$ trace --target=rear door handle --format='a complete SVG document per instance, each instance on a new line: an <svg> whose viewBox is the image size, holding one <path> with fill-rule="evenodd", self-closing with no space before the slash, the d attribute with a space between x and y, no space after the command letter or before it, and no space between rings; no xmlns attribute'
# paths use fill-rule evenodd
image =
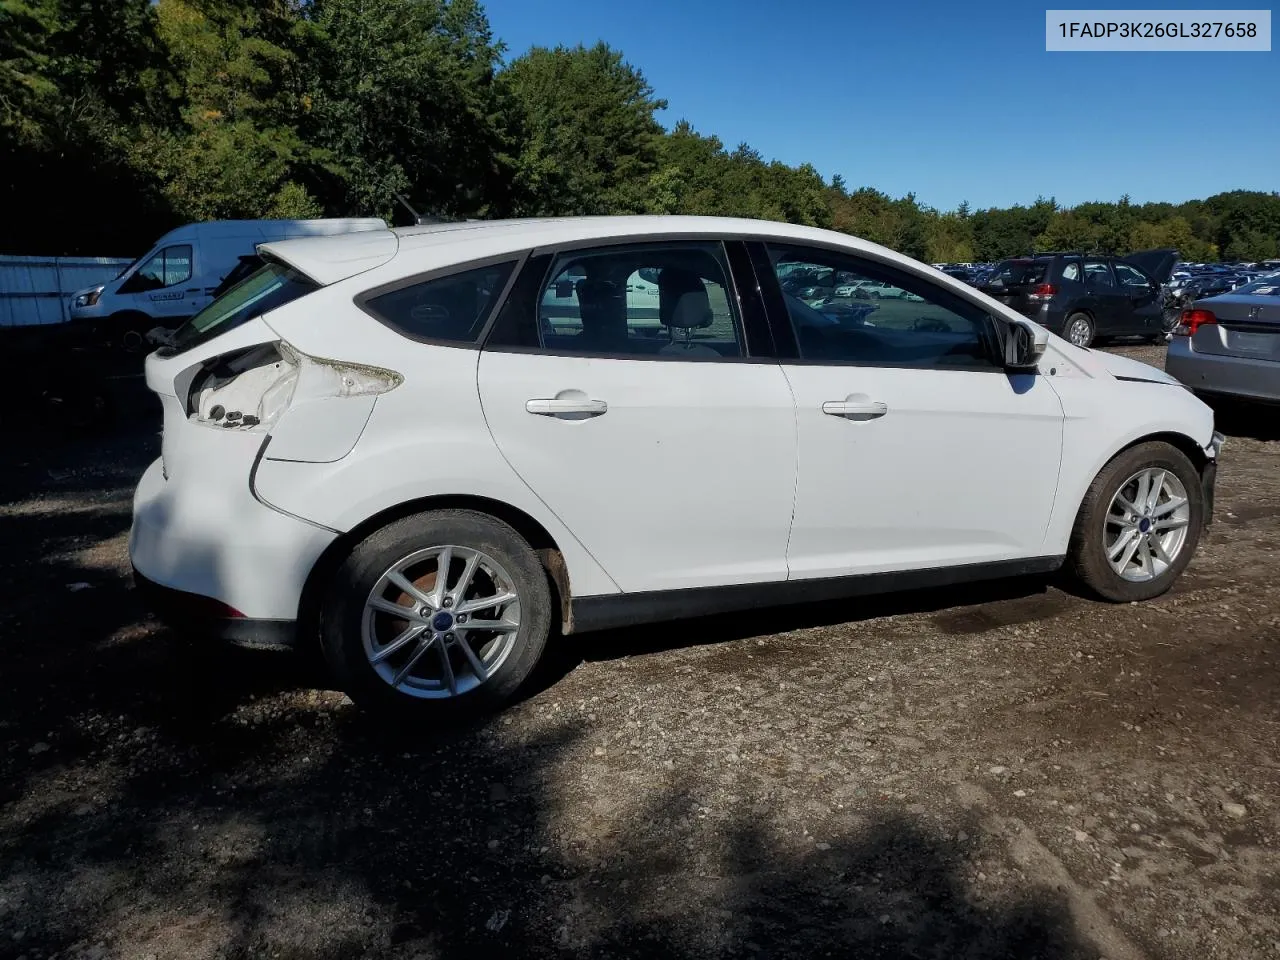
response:
<svg viewBox="0 0 1280 960"><path fill-rule="evenodd" d="M859 421L876 419L884 416L888 409L886 404L882 402L865 400L846 400L837 401L827 401L822 404L822 413L829 415Z"/></svg>
<svg viewBox="0 0 1280 960"><path fill-rule="evenodd" d="M608 411L607 403L601 400L574 397L562 398L531 399L526 402L526 411L531 414L556 417L564 419L583 419L603 415Z"/></svg>

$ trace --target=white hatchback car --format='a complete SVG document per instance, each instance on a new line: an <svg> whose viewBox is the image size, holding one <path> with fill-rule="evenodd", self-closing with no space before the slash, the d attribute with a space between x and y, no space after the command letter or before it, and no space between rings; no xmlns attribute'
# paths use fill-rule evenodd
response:
<svg viewBox="0 0 1280 960"><path fill-rule="evenodd" d="M264 266L190 321L145 363L147 382L164 403L163 453L139 482L129 549L139 582L175 620L248 643L319 643L339 685L361 704L416 710L497 705L513 696L535 667L549 636L726 611L1054 570L1066 563L1101 597L1124 602L1162 594L1188 563L1210 514L1220 437L1208 408L1164 373L1130 360L1074 347L959 281L884 248L837 233L776 223L709 218L627 217L448 224L263 244ZM825 315L783 292L778 275L835 270L910 293L902 308L872 326ZM656 306L635 299L636 275L656 286Z"/></svg>

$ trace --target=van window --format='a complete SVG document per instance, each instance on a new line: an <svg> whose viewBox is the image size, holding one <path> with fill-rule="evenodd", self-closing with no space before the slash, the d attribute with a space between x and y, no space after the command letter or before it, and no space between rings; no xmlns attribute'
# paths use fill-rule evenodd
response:
<svg viewBox="0 0 1280 960"><path fill-rule="evenodd" d="M120 288L119 293L134 293L161 289L188 281L192 275L192 247L187 244L165 247L142 264L137 270Z"/></svg>
<svg viewBox="0 0 1280 960"><path fill-rule="evenodd" d="M317 283L293 268L279 263L268 263L228 290L175 331L170 354L180 353L241 325L271 310L311 293L320 288Z"/></svg>

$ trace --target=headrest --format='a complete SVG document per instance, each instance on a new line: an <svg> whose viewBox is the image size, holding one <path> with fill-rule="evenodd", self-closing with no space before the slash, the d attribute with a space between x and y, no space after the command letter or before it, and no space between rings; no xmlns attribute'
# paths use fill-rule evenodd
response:
<svg viewBox="0 0 1280 960"><path fill-rule="evenodd" d="M659 293L659 321L665 326L682 329L697 329L711 326L714 319L705 285L696 273L682 268L665 267L660 270L658 281Z"/></svg>

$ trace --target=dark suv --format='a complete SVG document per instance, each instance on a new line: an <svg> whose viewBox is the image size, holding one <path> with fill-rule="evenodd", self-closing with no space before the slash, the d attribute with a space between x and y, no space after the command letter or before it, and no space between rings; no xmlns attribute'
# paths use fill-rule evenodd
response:
<svg viewBox="0 0 1280 960"><path fill-rule="evenodd" d="M1001 261L978 289L1083 348L1103 337L1140 337L1155 341L1163 339L1166 332L1162 317L1162 285L1167 282L1178 259L1178 251L1169 249L1139 252L1123 258L1079 253L1046 253Z"/></svg>

